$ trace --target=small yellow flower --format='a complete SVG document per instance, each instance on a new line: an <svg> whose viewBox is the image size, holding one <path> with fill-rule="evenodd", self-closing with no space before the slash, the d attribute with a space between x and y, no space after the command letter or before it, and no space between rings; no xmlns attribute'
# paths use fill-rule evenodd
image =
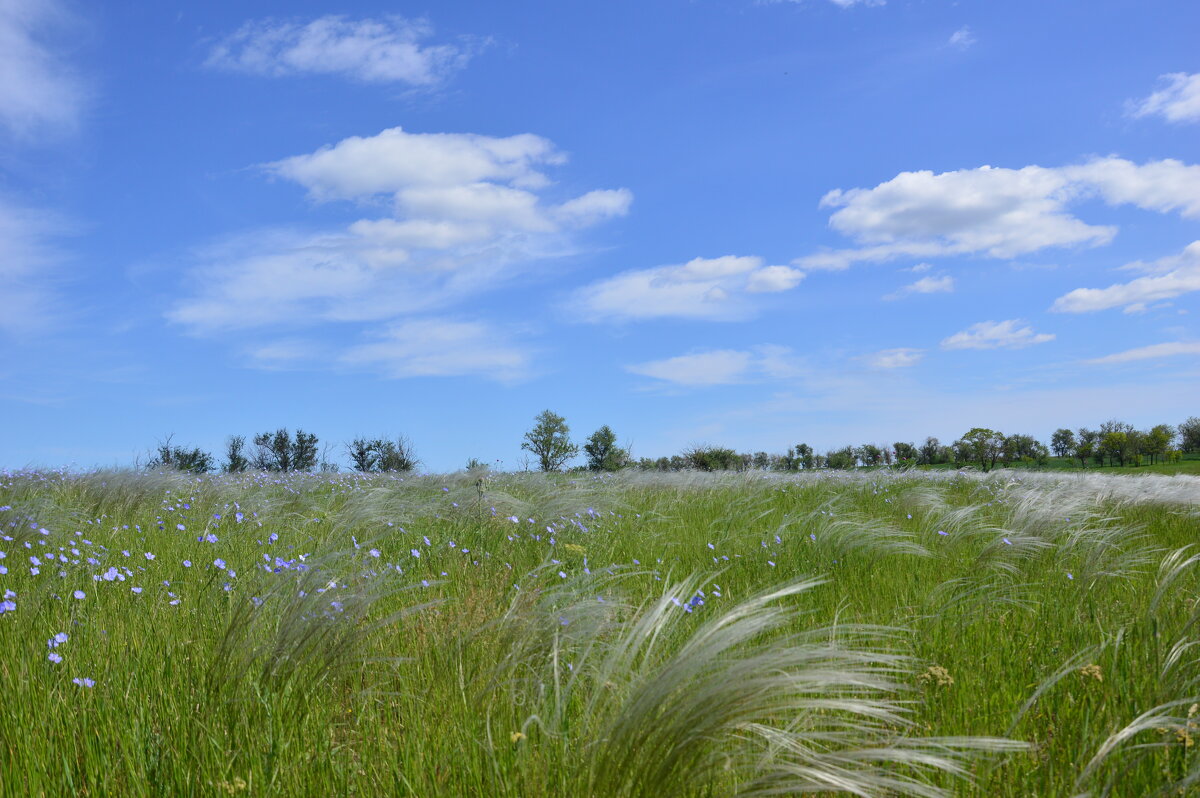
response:
<svg viewBox="0 0 1200 798"><path fill-rule="evenodd" d="M240 792L246 789L248 785L246 781L240 777L234 777L232 782L219 781L217 786L230 795Z"/></svg>
<svg viewBox="0 0 1200 798"><path fill-rule="evenodd" d="M1096 681L1103 682L1103 675L1100 666L1096 664L1089 664L1080 669L1080 674L1086 677L1094 678Z"/></svg>
<svg viewBox="0 0 1200 798"><path fill-rule="evenodd" d="M935 684L942 687L949 686L954 684L954 680L945 667L934 665L929 667L926 671L918 676L918 680L927 684Z"/></svg>
<svg viewBox="0 0 1200 798"><path fill-rule="evenodd" d="M522 740L526 739L526 735L522 732L518 731L514 731L510 736L511 742L515 744Z"/></svg>

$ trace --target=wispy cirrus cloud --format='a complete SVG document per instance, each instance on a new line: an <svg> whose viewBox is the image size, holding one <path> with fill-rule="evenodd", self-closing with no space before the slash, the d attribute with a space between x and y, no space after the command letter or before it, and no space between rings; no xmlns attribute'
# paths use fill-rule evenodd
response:
<svg viewBox="0 0 1200 798"><path fill-rule="evenodd" d="M1018 169L984 167L935 174L930 171L904 172L876 187L828 191L819 205L834 209L829 226L858 243L858 247L820 252L793 261L800 268L841 270L859 262L882 262L904 257L926 258L966 255L1008 259L1053 247L1093 247L1109 243L1117 233L1116 226L1089 224L1071 213L1070 205L1095 197L1111 205L1132 205L1150 211L1200 218L1200 166L1169 159L1139 164L1112 156L1073 166L1053 167L1028 166Z"/></svg>
<svg viewBox="0 0 1200 798"><path fill-rule="evenodd" d="M886 0L828 0L833 4L844 9L848 9L856 6L869 7L878 7L886 4ZM757 0L757 4L762 5L775 5L783 3L800 4L808 2L808 0Z"/></svg>
<svg viewBox="0 0 1200 798"><path fill-rule="evenodd" d="M947 44L952 47L964 51L974 45L977 40L969 26L963 26L954 32L949 38Z"/></svg>
<svg viewBox="0 0 1200 798"><path fill-rule="evenodd" d="M1130 104L1129 113L1134 117L1159 116L1173 123L1200 122L1200 73L1190 74L1180 72L1163 75L1159 79L1161 87L1143 99Z"/></svg>
<svg viewBox="0 0 1200 798"><path fill-rule="evenodd" d="M1145 311L1147 303L1168 300L1186 293L1200 291L1200 241L1193 241L1180 254L1165 257L1149 263L1136 262L1122 268L1147 273L1126 283L1117 283L1101 289L1091 288L1078 288L1058 298L1050 309L1056 312L1071 313L1088 313L1124 306L1125 313Z"/></svg>
<svg viewBox="0 0 1200 798"><path fill-rule="evenodd" d="M695 258L683 264L626 271L576 290L567 305L585 321L629 321L668 317L725 321L745 319L753 314L754 308L749 299L752 294L782 292L794 288L804 277L803 272L788 266L766 265L760 256L729 256L713 258Z"/></svg>
<svg viewBox="0 0 1200 798"><path fill-rule="evenodd" d="M54 271L64 257L54 243L55 239L70 232L65 222L56 215L40 209L30 208L0 197L0 333L11 335L36 334L52 328L62 321L65 314L63 301L55 286Z"/></svg>
<svg viewBox="0 0 1200 798"><path fill-rule="evenodd" d="M392 15L378 19L352 19L339 15L328 15L306 22L269 19L249 21L236 31L224 37L213 46L205 63L210 67L271 77L278 77L306 74L331 74L371 83L400 83L421 87L437 84L465 65L478 47L475 41L461 40L456 44L423 44L434 32L428 21Z"/></svg>
<svg viewBox="0 0 1200 798"><path fill-rule="evenodd" d="M772 345L763 345L747 350L723 349L696 352L674 357L625 366L626 371L680 387L704 387L735 384L767 378L778 379L796 376L800 370L790 348Z"/></svg>
<svg viewBox="0 0 1200 798"><path fill-rule="evenodd" d="M913 348L892 348L878 351L864 358L869 367L880 370L887 370L910 367L920 362L924 356L924 350Z"/></svg>
<svg viewBox="0 0 1200 798"><path fill-rule="evenodd" d="M941 341L941 348L945 350L963 350L1018 349L1054 340L1055 335L1035 333L1030 326L1018 326L1024 323L1018 319L999 321L986 321L978 323Z"/></svg>
<svg viewBox="0 0 1200 798"><path fill-rule="evenodd" d="M1171 357L1188 356L1200 356L1200 341L1178 341L1157 344L1131 349L1105 356L1084 361L1090 364L1103 365L1120 364L1148 360L1154 360Z"/></svg>
<svg viewBox="0 0 1200 798"><path fill-rule="evenodd" d="M62 57L57 41L63 31L75 27L75 20L58 0L4 0L0 5L0 93L0 123L13 134L24 139L48 131L70 130L76 125L87 96L84 82L72 65Z"/></svg>
<svg viewBox="0 0 1200 798"><path fill-rule="evenodd" d="M368 342L352 347L341 355L340 362L352 366L362 366L375 369L392 378L426 377L479 376L505 383L520 381L531 374L531 349L515 342L502 330L482 322L424 318L408 320L389 325L383 330L372 333Z"/></svg>
<svg viewBox="0 0 1200 798"><path fill-rule="evenodd" d="M921 278L883 297L886 300L892 301L916 294L953 293L955 285L953 277L946 275L941 276L931 276Z"/></svg>

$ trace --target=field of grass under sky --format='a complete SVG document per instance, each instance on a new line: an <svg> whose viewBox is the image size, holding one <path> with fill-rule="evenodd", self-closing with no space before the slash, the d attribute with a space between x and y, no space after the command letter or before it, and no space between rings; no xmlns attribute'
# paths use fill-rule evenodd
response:
<svg viewBox="0 0 1200 798"><path fill-rule="evenodd" d="M703 796L800 794L1038 796L1185 794L1200 777L1200 478L1064 473L820 473L813 475L618 474L600 477L465 473L415 477L287 474L196 477L125 472L6 472L0 480L0 794L9 795Z"/></svg>

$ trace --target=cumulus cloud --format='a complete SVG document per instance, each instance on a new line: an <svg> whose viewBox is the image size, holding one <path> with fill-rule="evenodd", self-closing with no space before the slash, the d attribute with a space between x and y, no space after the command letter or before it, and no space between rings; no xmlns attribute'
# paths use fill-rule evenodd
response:
<svg viewBox="0 0 1200 798"><path fill-rule="evenodd" d="M1137 361L1189 355L1200 355L1200 342L1167 342L1128 350L1102 357L1085 361L1091 364L1119 364Z"/></svg>
<svg viewBox="0 0 1200 798"><path fill-rule="evenodd" d="M1186 293L1200 290L1200 241L1193 241L1180 254L1166 257L1150 263L1135 262L1123 268L1148 273L1144 276L1125 283L1118 283L1102 289L1088 288L1075 289L1056 300L1050 310L1068 313L1086 313L1124 306L1127 312L1136 312L1145 309L1146 303L1167 300Z"/></svg>
<svg viewBox="0 0 1200 798"><path fill-rule="evenodd" d="M975 349L981 350L1002 348L1007 349L1017 349L1050 341L1056 337L1052 334L1036 334L1030 326L1017 327L1024 322L1018 319L997 322L987 321L978 323L941 341L941 347L946 350Z"/></svg>
<svg viewBox="0 0 1200 798"><path fill-rule="evenodd" d="M509 341L503 332L481 322L438 319L414 319L391 324L383 331L374 335L376 340L351 348L341 356L341 362L347 365L372 367L393 378L440 376L480 376L507 383L517 381L528 376L530 369L530 353L524 348Z"/></svg>
<svg viewBox="0 0 1200 798"><path fill-rule="evenodd" d="M0 123L17 136L26 137L45 130L68 129L74 126L85 99L83 84L71 67L59 54L52 41L72 21L62 5L55 0L4 0L0 5L0 102Z"/></svg>
<svg viewBox="0 0 1200 798"><path fill-rule="evenodd" d="M614 320L633 320L668 317L717 320L733 320L745 318L753 311L746 299L746 294L787 291L797 285L804 275L798 270L785 266L764 266L761 257L731 255L714 258L696 258L684 264L626 271L578 290L568 304L589 321Z"/></svg>
<svg viewBox="0 0 1200 798"><path fill-rule="evenodd" d="M885 300L894 300L915 294L950 293L954 291L954 278L948 275L937 277L931 276L921 278L884 297Z"/></svg>
<svg viewBox="0 0 1200 798"><path fill-rule="evenodd" d="M250 21L215 44L209 54L206 64L211 67L273 77L303 74L335 74L366 82L408 84L414 86L428 86L439 82L465 64L473 54L471 46L446 44L428 45L421 43L433 34L428 22L393 16L377 19L352 20L339 15L327 15L305 23L270 19Z"/></svg>
<svg viewBox="0 0 1200 798"><path fill-rule="evenodd" d="M952 34L947 41L949 45L961 50L966 50L976 43L976 39L969 27L970 26L963 26Z"/></svg>
<svg viewBox="0 0 1200 798"><path fill-rule="evenodd" d="M1160 76L1159 80L1162 87L1142 100L1132 104L1131 110L1132 116L1139 117L1158 115L1171 122L1200 122L1200 74L1173 73Z"/></svg>
<svg viewBox="0 0 1200 798"><path fill-rule="evenodd" d="M778 379L797 376L799 370L789 348L764 344L749 350L711 350L626 366L626 371L684 387L700 387L741 383L764 377Z"/></svg>
<svg viewBox="0 0 1200 798"><path fill-rule="evenodd" d="M923 360L924 350L912 348L892 348L879 351L866 357L866 361L871 368L887 370L912 366Z"/></svg>
<svg viewBox="0 0 1200 798"><path fill-rule="evenodd" d="M984 167L935 174L930 171L905 172L870 189L830 190L821 201L821 207L835 208L829 225L859 244L856 248L820 252L797 260L795 265L810 269L845 269L857 262L880 262L902 257L924 258L957 255L979 255L996 258L1011 258L1052 247L1095 246L1109 243L1118 231L1114 226L1088 224L1070 213L1068 205L1097 197L1111 205L1129 204L1157 212L1177 212L1186 217L1200 218L1200 167L1170 159L1140 164L1112 156L1077 165L1051 168L1029 166L1019 169Z"/></svg>
<svg viewBox="0 0 1200 798"><path fill-rule="evenodd" d="M358 220L338 229L321 232L286 230L260 231L217 245L200 254L201 265L192 272L196 291L169 310L167 317L200 333L280 324L295 325L334 321L379 321L452 304L502 281L532 261L570 249L570 231L626 213L633 195L626 189L592 191L561 203L547 202L544 195L550 183L543 170L565 161L550 141L530 134L499 138L466 134L415 134L394 127L371 137L352 137L312 153L283 159L264 167L270 174L298 183L317 201L351 200L388 209L386 215Z"/></svg>

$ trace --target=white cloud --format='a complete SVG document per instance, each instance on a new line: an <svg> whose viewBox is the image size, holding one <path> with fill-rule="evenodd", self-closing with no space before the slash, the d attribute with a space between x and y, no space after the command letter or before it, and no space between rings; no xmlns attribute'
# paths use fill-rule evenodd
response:
<svg viewBox="0 0 1200 798"><path fill-rule="evenodd" d="M35 333L51 327L61 318L61 304L53 290L51 270L60 257L49 242L50 237L66 232L62 221L45 212L16 205L0 198L0 333L13 335Z"/></svg>
<svg viewBox="0 0 1200 798"><path fill-rule="evenodd" d="M931 264L923 262L901 270L913 273L924 273L928 271L932 268Z"/></svg>
<svg viewBox="0 0 1200 798"><path fill-rule="evenodd" d="M633 196L627 189L593 191L562 203L543 202L550 182L540 169L565 161L548 140L529 134L501 138L464 134L413 134L394 127L371 137L352 137L309 154L284 159L266 166L272 174L297 182L318 200L354 200L389 209L383 217L359 219L342 229L319 233L299 231L258 231L205 251L193 276L197 291L168 310L168 318L201 333L269 325L302 325L333 321L377 321L448 305L504 281L530 262L571 249L569 231L626 213Z"/></svg>
<svg viewBox="0 0 1200 798"><path fill-rule="evenodd" d="M874 7L884 6L887 0L828 0L833 4L843 8L850 8L855 6ZM757 0L758 4L763 5L776 5L781 3L802 4L808 2L808 0Z"/></svg>
<svg viewBox="0 0 1200 798"><path fill-rule="evenodd" d="M761 268L751 273L747 282L746 290L751 293L775 293L792 289L804 278L805 274L799 270L786 266L776 265Z"/></svg>
<svg viewBox="0 0 1200 798"><path fill-rule="evenodd" d="M954 278L948 275L937 277L930 276L921 278L884 297L885 300L894 300L915 294L950 293L954 291Z"/></svg>
<svg viewBox="0 0 1200 798"><path fill-rule="evenodd" d="M433 31L427 22L394 16L378 19L350 20L343 16L327 15L304 24L270 19L246 22L238 31L225 37L213 47L206 62L208 66L273 77L301 74L336 74L367 82L396 82L419 86L434 85L465 64L471 56L471 48L446 44L422 45Z"/></svg>
<svg viewBox="0 0 1200 798"><path fill-rule="evenodd" d="M1168 342L1127 350L1098 358L1084 361L1091 364L1117 364L1152 359L1156 359L1186 355L1200 355L1200 342Z"/></svg>
<svg viewBox="0 0 1200 798"><path fill-rule="evenodd" d="M0 4L0 78L0 122L17 136L28 137L40 131L69 128L75 124L85 98L82 82L48 40L60 29L72 22L62 5L55 0L3 0Z"/></svg>
<svg viewBox="0 0 1200 798"><path fill-rule="evenodd" d="M1125 306L1127 311L1145 310L1145 303L1169 299L1187 293L1200 290L1200 240L1188 245L1180 254L1163 258L1149 264L1141 263L1130 264L1126 268L1149 273L1126 283L1114 284L1104 289L1084 288L1076 289L1058 298L1050 309L1057 312L1084 313Z"/></svg>
<svg viewBox="0 0 1200 798"><path fill-rule="evenodd" d="M578 289L569 304L588 320L631 320L670 317L717 320L745 319L753 311L745 296L750 293L781 292L795 287L805 275L798 270L784 266L764 266L762 258L751 256L723 256L716 258L696 258L684 264L627 271Z"/></svg>
<svg viewBox="0 0 1200 798"><path fill-rule="evenodd" d="M913 366L922 360L924 355L924 350L912 348L893 348L880 351L867 356L866 361L871 368L878 369L893 369Z"/></svg>
<svg viewBox="0 0 1200 798"><path fill-rule="evenodd" d="M713 350L634 365L625 366L629 372L689 387L731 384L744 381L751 368L753 356L751 352L732 350Z"/></svg>
<svg viewBox="0 0 1200 798"><path fill-rule="evenodd" d="M1112 156L1077 165L1051 168L1029 166L1019 169L984 167L935 174L930 171L905 172L871 189L830 190L821 201L821 207L837 208L830 218L830 226L859 243L857 248L820 252L795 261L801 268L844 269L856 262L885 261L901 257L934 257L956 255L980 255L996 258L1011 258L1050 247L1095 246L1109 243L1118 231L1114 226L1088 224L1068 212L1068 205L1097 196L1110 205L1130 204L1157 212L1177 212L1186 217L1200 217L1200 167L1169 159L1140 165Z"/></svg>
<svg viewBox="0 0 1200 798"><path fill-rule="evenodd" d="M1144 99L1132 105L1131 113L1136 117L1158 115L1171 122L1200 122L1200 74L1172 73L1160 76L1159 81L1165 85Z"/></svg>
<svg viewBox="0 0 1200 798"><path fill-rule="evenodd" d="M1081 187L1095 191L1110 205L1131 204L1143 209L1164 213L1175 211L1188 218L1200 218L1200 165L1188 165L1171 158L1139 165L1123 159L1110 157L1095 160L1083 165L1062 168L1062 173Z"/></svg>
<svg viewBox="0 0 1200 798"><path fill-rule="evenodd" d="M480 322L464 322L439 319L415 319L390 325L375 341L350 348L341 358L342 363L352 366L366 366L380 370L389 377L398 378L435 376L480 376L503 382L512 382L528 377L530 369L530 352L508 341L502 332Z"/></svg>
<svg viewBox="0 0 1200 798"><path fill-rule="evenodd" d="M472 134L442 133L410 133L397 126L368 137L353 136L309 154L290 157L265 165L267 171L301 184L318 200L355 199L420 187L468 186L487 181L507 183L519 188L538 189L550 182L538 167L564 164L566 159L547 139L531 134L522 134L501 138Z"/></svg>
<svg viewBox="0 0 1200 798"><path fill-rule="evenodd" d="M562 204L555 209L555 217L564 223L574 226L586 226L606 218L626 215L633 198L632 192L623 188L615 190L594 190Z"/></svg>
<svg viewBox="0 0 1200 798"><path fill-rule="evenodd" d="M963 26L952 34L948 40L948 44L953 47L963 50L967 49L976 43L976 39L969 27L970 26Z"/></svg>
<svg viewBox="0 0 1200 798"><path fill-rule="evenodd" d="M699 387L734 384L764 379L777 380L801 376L802 370L791 349L774 345L761 345L748 350L711 350L626 366L626 371L683 387Z"/></svg>
<svg viewBox="0 0 1200 798"><path fill-rule="evenodd" d="M982 350L1003 348L1008 349L1017 349L1054 340L1054 334L1036 334L1031 327L1017 327L1022 321L1017 319L998 322L988 321L978 323L943 340L940 346L946 350L974 349Z"/></svg>

